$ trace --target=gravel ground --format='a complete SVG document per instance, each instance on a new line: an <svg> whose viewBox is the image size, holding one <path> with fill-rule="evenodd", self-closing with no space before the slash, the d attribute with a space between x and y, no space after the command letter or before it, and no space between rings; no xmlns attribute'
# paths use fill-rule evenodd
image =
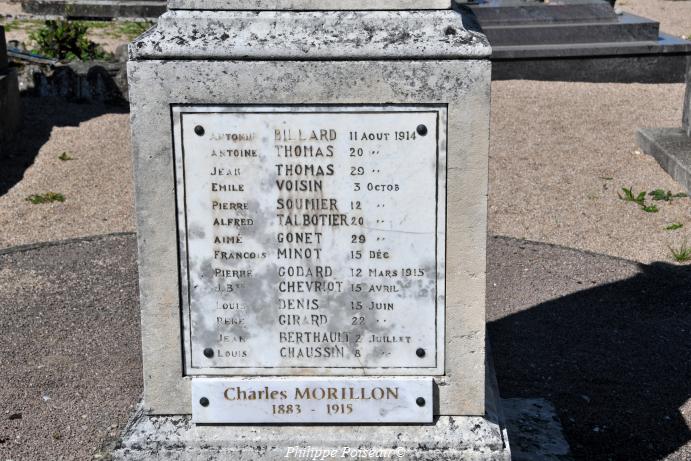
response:
<svg viewBox="0 0 691 461"><path fill-rule="evenodd" d="M0 252L0 323L3 337L0 345L0 459L18 461L89 460L108 441L119 435L141 394L142 379L137 288L136 243L132 234L4 253Z"/></svg>
<svg viewBox="0 0 691 461"><path fill-rule="evenodd" d="M640 154L635 144L635 132L638 127L680 127L684 85L601 84L523 81L493 82L490 163L490 233L562 245L643 262L671 261L670 246L678 247L691 240L691 203L688 198L657 203L660 212L646 213L633 203L627 203L617 198L623 187L632 187L636 193L660 188L677 193L683 190L650 156ZM684 223L684 228L674 231L664 230L671 223Z"/></svg>
<svg viewBox="0 0 691 461"><path fill-rule="evenodd" d="M123 231L134 231L134 210L128 116L123 109L95 105L67 103L63 101L37 98L22 98L24 110L24 125L13 143L6 146L0 172L0 247ZM33 204L26 200L28 196L47 192L62 193L66 199L63 203ZM57 157L66 154L73 160L62 161Z"/></svg>
<svg viewBox="0 0 691 461"><path fill-rule="evenodd" d="M617 0L616 7L628 12L641 16L656 20L660 23L662 31L669 34L679 36L691 37L691 1L685 0Z"/></svg>

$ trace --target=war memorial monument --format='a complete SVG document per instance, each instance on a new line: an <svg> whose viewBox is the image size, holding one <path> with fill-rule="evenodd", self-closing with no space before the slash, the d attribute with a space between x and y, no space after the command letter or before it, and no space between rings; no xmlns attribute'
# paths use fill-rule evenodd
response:
<svg viewBox="0 0 691 461"><path fill-rule="evenodd" d="M172 0L157 26L130 45L128 70L136 184L144 385L143 405L115 454L116 459L280 459L326 452L331 457L368 453L384 458L509 460L510 453L485 338L485 275L491 50L484 35L464 27L464 14L445 0Z"/></svg>

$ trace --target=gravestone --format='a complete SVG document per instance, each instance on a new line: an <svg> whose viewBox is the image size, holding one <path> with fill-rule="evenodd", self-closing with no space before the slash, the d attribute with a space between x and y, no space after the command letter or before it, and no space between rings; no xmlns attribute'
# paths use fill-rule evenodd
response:
<svg viewBox="0 0 691 461"><path fill-rule="evenodd" d="M654 157L666 171L691 194L691 60L690 58L686 76L686 90L683 105L682 128L643 128L638 130L636 135L637 143L644 152Z"/></svg>
<svg viewBox="0 0 691 461"><path fill-rule="evenodd" d="M680 82L684 80L686 58L691 52L691 42L662 33L658 22L623 12L616 12L609 1L601 0L477 0L473 1L455 0L459 7L473 13L493 48L493 79L522 79L609 82L638 82L659 83Z"/></svg>
<svg viewBox="0 0 691 461"><path fill-rule="evenodd" d="M0 155L4 150L2 144L13 136L20 124L21 120L20 100L18 82L16 70L10 67L9 68L6 43L4 28L0 25Z"/></svg>
<svg viewBox="0 0 691 461"><path fill-rule="evenodd" d="M156 18L166 11L166 0L21 0L22 11L35 15L58 16L71 18Z"/></svg>
<svg viewBox="0 0 691 461"><path fill-rule="evenodd" d="M489 47L484 35L464 29L464 18L445 1L384 0L368 1L257 0L251 1L173 0L155 28L131 44L128 66L137 203L144 381L143 403L115 453L116 459L299 458L314 450L362 450L409 459L510 459L494 380L485 349L485 266L490 77Z"/></svg>

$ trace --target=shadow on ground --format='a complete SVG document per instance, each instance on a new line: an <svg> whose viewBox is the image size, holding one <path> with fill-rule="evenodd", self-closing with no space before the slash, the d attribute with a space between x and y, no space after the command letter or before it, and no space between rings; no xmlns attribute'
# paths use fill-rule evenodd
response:
<svg viewBox="0 0 691 461"><path fill-rule="evenodd" d="M136 238L132 233L74 240L51 244L41 244L0 250L0 365L0 459L43 461L97 459L93 456L122 430L142 391L141 351L139 336L139 308L137 291Z"/></svg>
<svg viewBox="0 0 691 461"><path fill-rule="evenodd" d="M660 263L645 265L563 248L494 237L489 244L488 303L488 329L493 349L501 397L546 398L555 405L576 460L643 460L672 459L691 459L691 432L680 409L691 396L691 267Z"/></svg>
<svg viewBox="0 0 691 461"><path fill-rule="evenodd" d="M2 147L0 154L0 161L3 165L0 169L0 197L6 193L23 178L25 172L33 163L40 149L48 140L54 127L77 126L81 123L95 117L108 113L128 113L127 107L92 103L86 104L67 102L63 99L46 97L40 98L25 96L21 98L23 115L23 121L22 126L12 139Z"/></svg>

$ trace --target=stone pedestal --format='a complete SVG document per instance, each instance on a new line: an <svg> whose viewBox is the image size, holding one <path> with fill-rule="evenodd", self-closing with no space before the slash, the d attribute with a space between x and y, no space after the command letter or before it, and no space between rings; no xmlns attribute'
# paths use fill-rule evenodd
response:
<svg viewBox="0 0 691 461"><path fill-rule="evenodd" d="M636 136L637 142L641 149L646 153L653 156L668 173L691 194L691 60L690 58L687 74L686 90L681 128L647 128L639 129Z"/></svg>
<svg viewBox="0 0 691 461"><path fill-rule="evenodd" d="M446 460L491 461L511 461L511 451L491 360L488 367L486 414L482 416L438 416L432 424L421 426L410 425L288 426L228 426L194 425L189 416L151 416L141 406L131 419L112 455L114 461L142 461L157 460L186 461L226 459L239 460L330 459L379 459L427 461ZM563 459L571 459L565 454Z"/></svg>
<svg viewBox="0 0 691 461"><path fill-rule="evenodd" d="M18 83L16 71L8 66L4 28L0 25L0 154L3 150L2 143L11 138L20 125L21 119L20 101Z"/></svg>
<svg viewBox="0 0 691 461"><path fill-rule="evenodd" d="M470 1L456 0L459 7L473 12L493 48L493 79L510 79L558 80L567 81L671 83L684 81L686 56L691 52L691 42L659 32L659 22L626 13L617 14L608 1L602 0L554 0L547 2L536 0L482 0Z"/></svg>
<svg viewBox="0 0 691 461"><path fill-rule="evenodd" d="M143 411L126 434L118 455L125 459L284 458L289 447L399 449L406 459L509 459L508 442L500 420L492 370L485 365L485 264L491 51L484 35L465 29L463 15L443 1L384 0L348 2L301 0L260 0L252 1L174 0L155 28L130 45L128 69L137 203L144 381ZM386 379L388 402L352 394L376 383ZM284 176L310 172L290 190L283 190ZM301 213L285 214L286 203L304 204ZM306 392L317 379L321 384L315 395ZM234 426L193 425L211 421Z"/></svg>

